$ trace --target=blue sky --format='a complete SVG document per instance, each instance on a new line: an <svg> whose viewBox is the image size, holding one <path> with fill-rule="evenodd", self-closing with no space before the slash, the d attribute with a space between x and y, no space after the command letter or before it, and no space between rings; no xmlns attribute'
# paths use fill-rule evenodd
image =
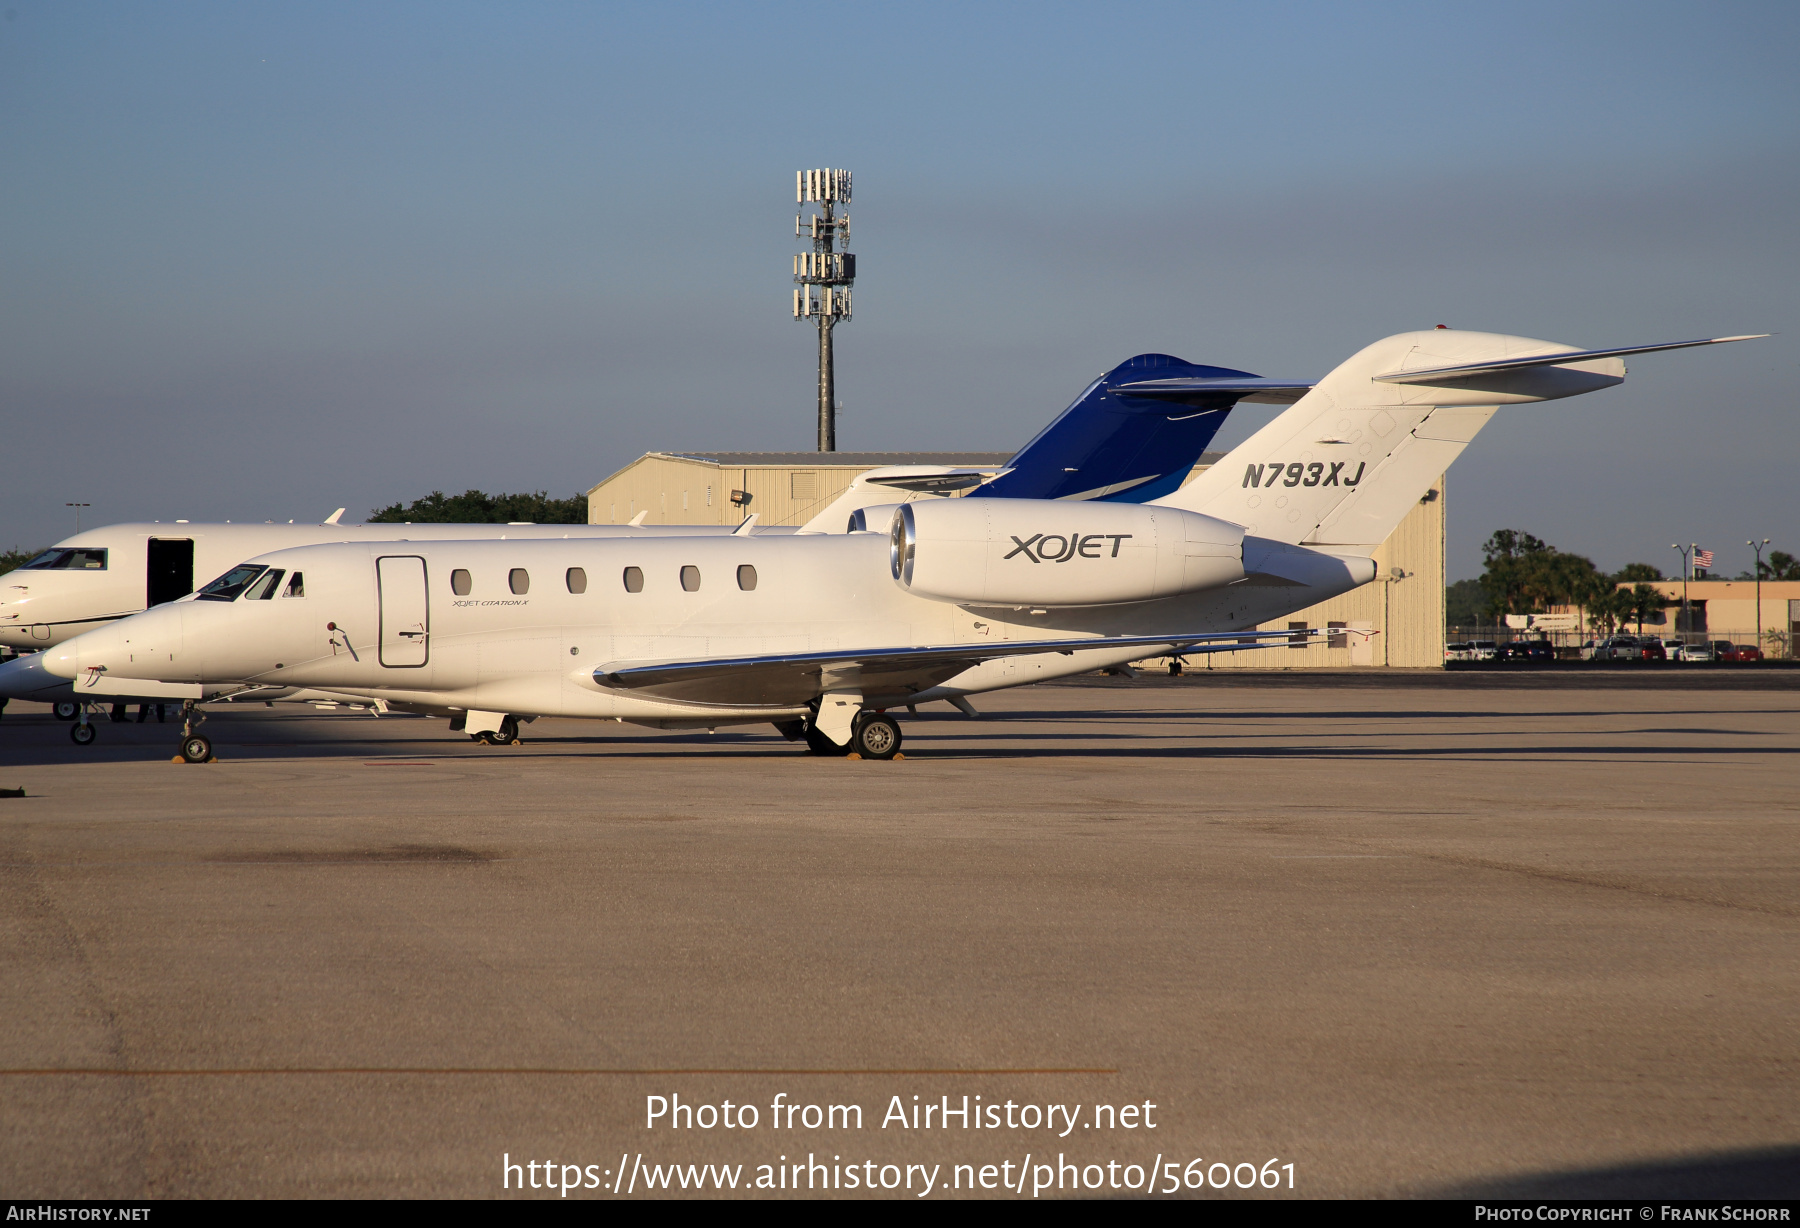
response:
<svg viewBox="0 0 1800 1228"><path fill-rule="evenodd" d="M1699 540L1736 572L1752 533L1800 552L1795 324L1800 173L1800 7L1791 4L1057 5L87 4L0 0L0 435L12 464L0 489L0 545L39 546L70 531L67 500L92 502L88 520L312 518L466 486L573 493L651 448L805 449L811 445L814 340L788 313L793 171L826 164L856 171L857 318L839 331L840 447L862 449L1003 449L1019 445L1099 372L1146 349L1281 376L1317 376L1374 338L1439 322L1595 346L1775 330L1768 342L1636 359L1621 390L1503 412L1450 472L1451 578L1475 574L1487 532L1515 526L1613 567L1637 558L1674 568L1669 542ZM1235 442L1267 414L1240 409L1220 439Z"/></svg>

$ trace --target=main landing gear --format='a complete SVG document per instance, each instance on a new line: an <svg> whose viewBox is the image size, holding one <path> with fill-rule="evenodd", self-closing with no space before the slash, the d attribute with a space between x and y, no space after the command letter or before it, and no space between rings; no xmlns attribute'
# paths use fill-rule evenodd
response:
<svg viewBox="0 0 1800 1228"><path fill-rule="evenodd" d="M516 717L507 714L495 730L478 732L470 735L471 739L481 744L498 746L511 745L519 742L519 723Z"/></svg>
<svg viewBox="0 0 1800 1228"><path fill-rule="evenodd" d="M804 736L809 751L816 755L839 757L855 756L867 760L890 760L898 758L903 739L898 723L883 712L864 712L855 719L847 745L838 745L809 721L806 726Z"/></svg>
<svg viewBox="0 0 1800 1228"><path fill-rule="evenodd" d="M467 732L472 741L485 745L511 745L519 742L520 719L510 714L499 717L496 728L469 732L467 727L472 717L479 718L479 723L494 723L495 714L491 712L458 712L449 717L448 728L453 732Z"/></svg>

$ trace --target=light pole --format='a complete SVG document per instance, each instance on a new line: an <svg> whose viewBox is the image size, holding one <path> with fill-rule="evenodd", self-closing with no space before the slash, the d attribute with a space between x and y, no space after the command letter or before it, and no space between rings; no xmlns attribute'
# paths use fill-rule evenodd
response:
<svg viewBox="0 0 1800 1228"><path fill-rule="evenodd" d="M1688 584L1690 572L1689 562L1693 546L1685 547L1672 543L1671 548L1676 550L1683 556L1683 592L1680 619L1680 628L1683 634L1683 643L1687 642L1686 638L1692 631L1692 621L1688 590Z"/></svg>
<svg viewBox="0 0 1800 1228"><path fill-rule="evenodd" d="M1755 538L1746 542L1755 551L1756 561L1755 573L1756 577L1755 599L1756 609L1756 645L1760 652L1762 639L1762 617L1760 589L1763 569L1761 550L1770 544L1770 539L1762 539L1759 543Z"/></svg>
<svg viewBox="0 0 1800 1228"><path fill-rule="evenodd" d="M91 503L79 502L66 502L65 506L75 509L76 531L78 535L80 531L80 521L81 509L91 506Z"/></svg>

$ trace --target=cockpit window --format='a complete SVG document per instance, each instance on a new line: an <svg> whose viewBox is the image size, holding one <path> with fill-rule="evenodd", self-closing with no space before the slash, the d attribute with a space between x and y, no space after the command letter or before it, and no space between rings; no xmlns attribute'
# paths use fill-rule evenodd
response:
<svg viewBox="0 0 1800 1228"><path fill-rule="evenodd" d="M106 570L108 550L104 548L54 548L39 555L23 565L19 570Z"/></svg>
<svg viewBox="0 0 1800 1228"><path fill-rule="evenodd" d="M267 600L274 597L285 569L272 569L256 580L246 589L243 599L247 601L256 600Z"/></svg>
<svg viewBox="0 0 1800 1228"><path fill-rule="evenodd" d="M304 598L304 580L303 573L296 571L290 578L285 589L281 595L285 598Z"/></svg>
<svg viewBox="0 0 1800 1228"><path fill-rule="evenodd" d="M196 596L199 600L233 601L267 569L260 565L245 564L234 568L222 576L200 589Z"/></svg>

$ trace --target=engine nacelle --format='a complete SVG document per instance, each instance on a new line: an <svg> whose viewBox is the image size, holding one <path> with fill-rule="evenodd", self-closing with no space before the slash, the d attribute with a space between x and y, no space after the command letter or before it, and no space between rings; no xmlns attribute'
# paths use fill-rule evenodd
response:
<svg viewBox="0 0 1800 1228"><path fill-rule="evenodd" d="M960 604L1046 608L1136 603L1232 583L1243 578L1241 527L1209 516L1152 505L1012 499L948 499L905 504L893 513L890 555L894 578L902 587L919 596Z"/></svg>

